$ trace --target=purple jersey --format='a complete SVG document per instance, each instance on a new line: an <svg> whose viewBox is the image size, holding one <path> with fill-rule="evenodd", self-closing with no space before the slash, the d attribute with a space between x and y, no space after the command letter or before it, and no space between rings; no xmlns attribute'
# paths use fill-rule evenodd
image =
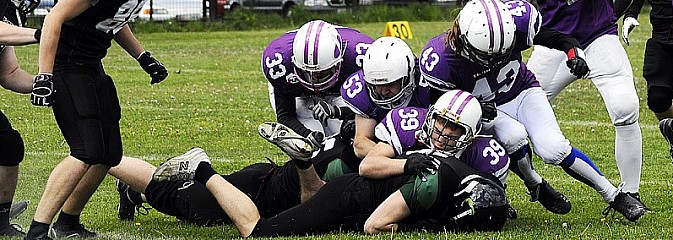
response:
<svg viewBox="0 0 673 240"><path fill-rule="evenodd" d="M476 97L482 100L489 101L493 100L496 104L500 105L508 102L516 97L524 90L533 87L540 87L539 83L535 78L532 72L529 71L521 59L521 53L519 49L528 48L517 42L515 48L506 62L500 67L494 69L490 69L456 54L451 47L446 44L446 33L442 33L429 41L423 50L420 62L420 67L424 81L434 88L445 91L451 89L459 89L470 92Z"/></svg>
<svg viewBox="0 0 673 240"><path fill-rule="evenodd" d="M291 97L304 97L316 95L315 92L304 87L300 84L294 72L294 66L291 59L292 55L292 44L297 30L288 32L271 42L264 51L261 60L262 70L266 78L274 88L274 91L280 91L285 95ZM368 47L374 40L354 29L342 27L336 27L345 44L344 54L338 81L335 86L320 94L323 95L340 95L339 88L346 78L355 72L361 70L362 60Z"/></svg>
<svg viewBox="0 0 673 240"><path fill-rule="evenodd" d="M569 6L566 0L544 0L538 2L539 6L539 10L542 15L543 22L543 26L548 27L576 38L580 43L582 48L586 48L590 43L599 37L606 34L617 34L617 18L614 12L613 4L613 0L580 0Z"/></svg>
<svg viewBox="0 0 673 240"><path fill-rule="evenodd" d="M531 3L520 0L506 0L502 2L507 5L516 25L515 38L516 43L515 46L519 48L513 50L523 51L529 48L533 45L533 40L539 31L542 23L541 16L535 7Z"/></svg>
<svg viewBox="0 0 673 240"><path fill-rule="evenodd" d="M408 151L412 151L422 149L427 149L426 145L418 140L422 126L426 118L427 110L423 108L413 107L407 107L403 108L396 108L390 111L383 120L376 126L376 135L379 140L386 142L393 147L396 155L399 156ZM507 172L509 164L509 157L504 148L495 139L488 137L478 137L468 146L456 155L459 159L476 170L483 173L489 173L499 178Z"/></svg>
<svg viewBox="0 0 673 240"><path fill-rule="evenodd" d="M374 119L379 122L385 117L389 110L380 107L372 101L364 79L363 71L360 70L349 77L344 83L341 89L341 95L345 103L357 114L364 117ZM430 106L429 86L419 86L420 75L420 71L416 69L415 74L415 89L407 106L427 108Z"/></svg>

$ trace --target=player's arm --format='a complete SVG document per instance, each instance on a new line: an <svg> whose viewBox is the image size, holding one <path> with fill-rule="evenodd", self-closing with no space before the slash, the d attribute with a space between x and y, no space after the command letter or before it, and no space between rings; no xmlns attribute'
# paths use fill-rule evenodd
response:
<svg viewBox="0 0 673 240"><path fill-rule="evenodd" d="M398 222L409 216L411 212L400 190L398 190L392 194L378 206L366 221L364 227L365 234L376 234L384 232L395 232L398 228Z"/></svg>
<svg viewBox="0 0 673 240"><path fill-rule="evenodd" d="M39 34L36 35L36 29L27 28L15 26L4 22L0 22L0 45L13 46L30 44L37 43L39 39L36 39Z"/></svg>
<svg viewBox="0 0 673 240"><path fill-rule="evenodd" d="M377 123L375 119L366 118L356 114L355 117L355 135L353 144L355 155L359 158L365 158L369 152L377 143L372 140L375 138L374 129L376 127Z"/></svg>
<svg viewBox="0 0 673 240"><path fill-rule="evenodd" d="M624 19L631 17L632 18L637 19L644 4L645 0L615 0L614 5L615 13L618 18L623 14L624 15Z"/></svg>
<svg viewBox="0 0 673 240"><path fill-rule="evenodd" d="M30 93L32 89L32 86L34 75L30 74L24 70L20 68L15 52L13 47L7 46L0 54L0 76L0 86L7 89L17 92L22 93Z"/></svg>
<svg viewBox="0 0 673 240"><path fill-rule="evenodd" d="M126 50L128 54L138 61L143 70L151 76L151 84L159 83L165 79L168 75L167 70L161 62L152 57L150 53L144 50L144 49L132 32L127 23L115 34L114 39L122 48Z"/></svg>
<svg viewBox="0 0 673 240"><path fill-rule="evenodd" d="M541 45L550 48L556 49L561 51L566 52L573 48L580 48L580 44L578 40L566 34L557 31L548 27L543 26L533 39L533 43L536 45Z"/></svg>
<svg viewBox="0 0 673 240"><path fill-rule="evenodd" d="M277 89L274 89L274 98L276 109L275 109L278 122L290 128L303 137L307 137L312 131L304 126L297 118L296 111L296 102L294 98L286 95Z"/></svg>
<svg viewBox="0 0 673 240"><path fill-rule="evenodd" d="M59 0L58 2L46 16L43 23L39 51L39 73L53 73L54 61L59 40L62 26L63 23L74 18L79 15L87 9L91 7L91 0Z"/></svg>
<svg viewBox="0 0 673 240"><path fill-rule="evenodd" d="M367 178L380 179L403 174L406 161L405 159L393 159L396 155L392 146L384 142L379 142L373 147L359 165L359 174L363 177Z"/></svg>
<svg viewBox="0 0 673 240"><path fill-rule="evenodd" d="M140 43L131 31L131 30L127 23L126 25L122 27L120 31L115 34L114 39L128 54L135 58L139 56L145 51Z"/></svg>

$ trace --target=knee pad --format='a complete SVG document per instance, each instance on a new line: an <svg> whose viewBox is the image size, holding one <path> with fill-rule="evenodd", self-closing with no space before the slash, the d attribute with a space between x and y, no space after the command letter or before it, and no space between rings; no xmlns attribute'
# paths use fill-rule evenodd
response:
<svg viewBox="0 0 673 240"><path fill-rule="evenodd" d="M563 159L566 158L571 151L571 147L568 139L563 141L549 141L542 144L538 143L538 144L533 143L534 152L539 156L540 156L545 163L550 164L556 165L560 164Z"/></svg>
<svg viewBox="0 0 673 240"><path fill-rule="evenodd" d="M672 89L666 87L654 86L649 86L647 92L647 103L648 107L652 112L657 113L661 113L667 111L671 106L673 98L673 93Z"/></svg>
<svg viewBox="0 0 673 240"><path fill-rule="evenodd" d="M12 129L8 131L4 131L0 132L0 157L0 166L18 166L23 159L25 150L23 140L20 134L16 130Z"/></svg>

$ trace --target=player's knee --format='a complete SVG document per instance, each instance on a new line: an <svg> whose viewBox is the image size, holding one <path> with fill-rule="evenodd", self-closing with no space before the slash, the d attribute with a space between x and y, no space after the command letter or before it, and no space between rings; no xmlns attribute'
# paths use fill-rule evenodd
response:
<svg viewBox="0 0 673 240"><path fill-rule="evenodd" d="M568 154L571 150L571 146L567 140L563 141L550 141L543 144L536 144L538 145L533 144L535 153L542 158L543 161L548 164L558 165Z"/></svg>
<svg viewBox="0 0 673 240"><path fill-rule="evenodd" d="M12 129L8 131L4 131L0 132L0 166L16 166L23 161L24 155L25 150L23 140L20 134L16 130Z"/></svg>
<svg viewBox="0 0 673 240"><path fill-rule="evenodd" d="M671 106L673 98L673 93L672 89L665 87L652 86L648 88L647 97L647 101L648 107L652 112L657 113L661 113L667 111Z"/></svg>
<svg viewBox="0 0 673 240"><path fill-rule="evenodd" d="M528 144L528 136L526 130L523 128L518 131L500 131L495 134L496 140L510 153L515 152L519 150Z"/></svg>

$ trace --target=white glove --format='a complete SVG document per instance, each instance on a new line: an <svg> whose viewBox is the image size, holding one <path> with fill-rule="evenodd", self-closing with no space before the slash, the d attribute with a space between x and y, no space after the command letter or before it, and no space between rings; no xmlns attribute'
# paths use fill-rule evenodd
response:
<svg viewBox="0 0 673 240"><path fill-rule="evenodd" d="M623 22L622 33L622 39L628 46L629 44L628 36L633 29L637 26L639 26L639 23L635 18L631 17L626 17Z"/></svg>

